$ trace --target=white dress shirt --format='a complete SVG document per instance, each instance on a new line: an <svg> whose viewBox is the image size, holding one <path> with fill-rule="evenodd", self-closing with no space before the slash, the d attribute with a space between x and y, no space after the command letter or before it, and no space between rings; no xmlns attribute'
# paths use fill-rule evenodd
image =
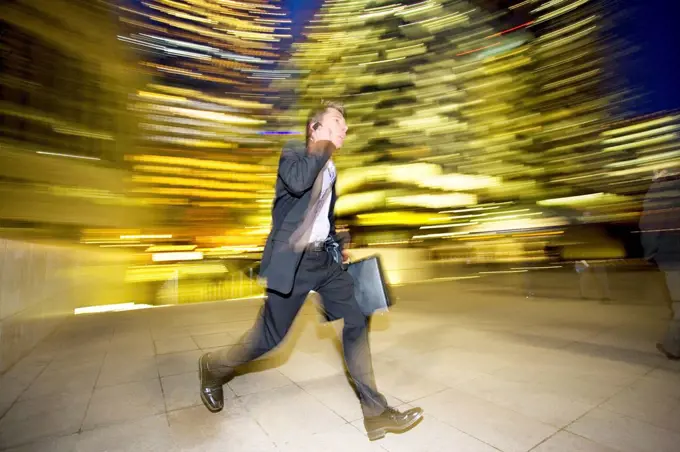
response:
<svg viewBox="0 0 680 452"><path fill-rule="evenodd" d="M309 243L321 242L326 240L330 233L330 229L329 212L332 195L332 186L335 181L336 175L336 170L332 160L329 160L323 170L323 176L321 192L321 197L319 201L323 203L317 213L309 239Z"/></svg>

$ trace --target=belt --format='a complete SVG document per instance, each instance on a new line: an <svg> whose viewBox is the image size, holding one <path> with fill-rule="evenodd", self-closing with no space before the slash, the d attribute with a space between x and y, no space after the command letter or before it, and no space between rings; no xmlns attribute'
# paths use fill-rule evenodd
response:
<svg viewBox="0 0 680 452"><path fill-rule="evenodd" d="M335 262L339 264L342 263L342 258L339 245L330 237L324 241L319 241L313 242L306 246L306 250L310 252L320 252L324 251L329 253Z"/></svg>
<svg viewBox="0 0 680 452"><path fill-rule="evenodd" d="M314 252L318 252L325 251L327 248L327 243L324 241L316 241L318 242L313 242L307 245L306 250L309 251Z"/></svg>

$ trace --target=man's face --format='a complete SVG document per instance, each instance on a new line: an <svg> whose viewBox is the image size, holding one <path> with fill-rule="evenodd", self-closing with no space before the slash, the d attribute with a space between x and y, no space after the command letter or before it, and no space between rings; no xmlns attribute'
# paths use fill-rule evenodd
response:
<svg viewBox="0 0 680 452"><path fill-rule="evenodd" d="M348 129L345 119L341 113L337 110L333 108L329 108L320 121L323 127L328 128L331 132L332 136L341 144L343 143Z"/></svg>

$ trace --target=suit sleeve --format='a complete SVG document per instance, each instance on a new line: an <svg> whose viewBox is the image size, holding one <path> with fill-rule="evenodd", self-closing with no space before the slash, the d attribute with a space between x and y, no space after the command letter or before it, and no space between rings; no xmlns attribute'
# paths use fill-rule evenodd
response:
<svg viewBox="0 0 680 452"><path fill-rule="evenodd" d="M290 149L284 148L279 163L279 168L278 175L287 190L294 196L300 196L312 187L318 175L321 171L335 149L335 146L329 141L320 141L313 144L311 148L304 154L295 151Z"/></svg>

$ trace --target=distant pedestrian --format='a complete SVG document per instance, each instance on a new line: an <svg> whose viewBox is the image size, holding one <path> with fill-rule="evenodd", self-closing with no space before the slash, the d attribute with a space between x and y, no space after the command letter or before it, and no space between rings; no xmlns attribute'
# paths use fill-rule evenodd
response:
<svg viewBox="0 0 680 452"><path fill-rule="evenodd" d="M641 237L646 258L656 263L664 273L671 301L672 318L665 336L661 342L657 344L658 350L671 360L680 360L680 173L663 170L655 173L653 181L645 198L643 212L640 223Z"/></svg>

